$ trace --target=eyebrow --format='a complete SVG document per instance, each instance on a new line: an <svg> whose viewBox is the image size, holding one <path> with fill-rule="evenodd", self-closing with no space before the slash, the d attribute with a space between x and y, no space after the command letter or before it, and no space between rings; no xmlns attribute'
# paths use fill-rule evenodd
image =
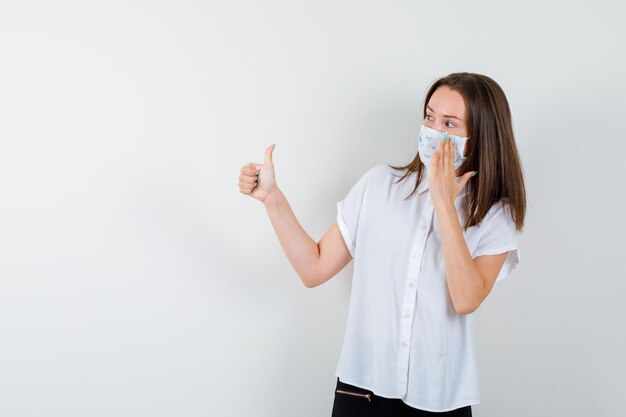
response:
<svg viewBox="0 0 626 417"><path fill-rule="evenodd" d="M449 118L454 118L462 122L464 121L458 117L451 115L444 115L444 117ZM431 110L433 113L434 111L431 107L427 105L427 108Z"/></svg>

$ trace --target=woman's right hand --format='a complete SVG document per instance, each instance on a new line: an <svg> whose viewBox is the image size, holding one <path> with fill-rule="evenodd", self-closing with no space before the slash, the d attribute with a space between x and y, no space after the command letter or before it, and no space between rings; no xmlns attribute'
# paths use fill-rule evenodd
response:
<svg viewBox="0 0 626 417"><path fill-rule="evenodd" d="M259 164L253 162L245 164L240 170L239 183L239 188L241 193L248 195L262 202L273 192L277 189L274 167L272 160L272 153L275 147L275 143L266 148L265 153L265 160L263 164Z"/></svg>

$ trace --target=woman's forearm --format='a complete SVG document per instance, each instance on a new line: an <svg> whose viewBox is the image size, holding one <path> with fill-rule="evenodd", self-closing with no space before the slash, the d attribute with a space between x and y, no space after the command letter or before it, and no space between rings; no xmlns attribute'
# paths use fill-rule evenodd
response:
<svg viewBox="0 0 626 417"><path fill-rule="evenodd" d="M477 306L477 300L482 300L482 294L485 290L485 283L480 271L474 262L467 246L454 204L450 204L441 207L437 210L443 250L446 277L450 295L456 310L461 314L471 313Z"/></svg>
<svg viewBox="0 0 626 417"><path fill-rule="evenodd" d="M315 267L317 264L320 256L319 249L317 242L311 238L301 226L282 191L277 187L263 202L277 236L280 244L290 263L306 287L312 286L315 273Z"/></svg>

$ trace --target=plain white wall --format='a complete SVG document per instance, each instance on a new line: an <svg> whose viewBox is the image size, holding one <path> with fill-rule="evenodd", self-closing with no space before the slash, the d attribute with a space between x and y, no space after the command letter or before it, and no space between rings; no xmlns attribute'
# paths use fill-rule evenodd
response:
<svg viewBox="0 0 626 417"><path fill-rule="evenodd" d="M521 265L507 281L500 282L475 314L482 403L472 408L477 416L615 415L626 406L623 394L626 350L623 246L625 197L623 166L626 102L623 7L621 1L302 1L0 1L0 416L331 416L337 362L347 318L352 264L319 288L306 289L287 262L261 203L238 192L239 167L248 162L263 162L263 149L273 142L277 179L305 230L317 241L336 217L335 206L361 174L374 165L406 163L414 156L422 101L430 81L454 71L484 72L500 83L509 98L528 188L528 214L521 244Z"/></svg>

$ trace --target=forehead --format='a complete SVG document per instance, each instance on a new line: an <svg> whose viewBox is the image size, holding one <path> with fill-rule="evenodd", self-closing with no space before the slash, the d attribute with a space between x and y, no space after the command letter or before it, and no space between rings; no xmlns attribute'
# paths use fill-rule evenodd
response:
<svg viewBox="0 0 626 417"><path fill-rule="evenodd" d="M441 86L433 93L427 105L432 108L436 112L440 114L456 116L464 120L465 118L465 103L462 95L457 91L453 90L446 86Z"/></svg>

